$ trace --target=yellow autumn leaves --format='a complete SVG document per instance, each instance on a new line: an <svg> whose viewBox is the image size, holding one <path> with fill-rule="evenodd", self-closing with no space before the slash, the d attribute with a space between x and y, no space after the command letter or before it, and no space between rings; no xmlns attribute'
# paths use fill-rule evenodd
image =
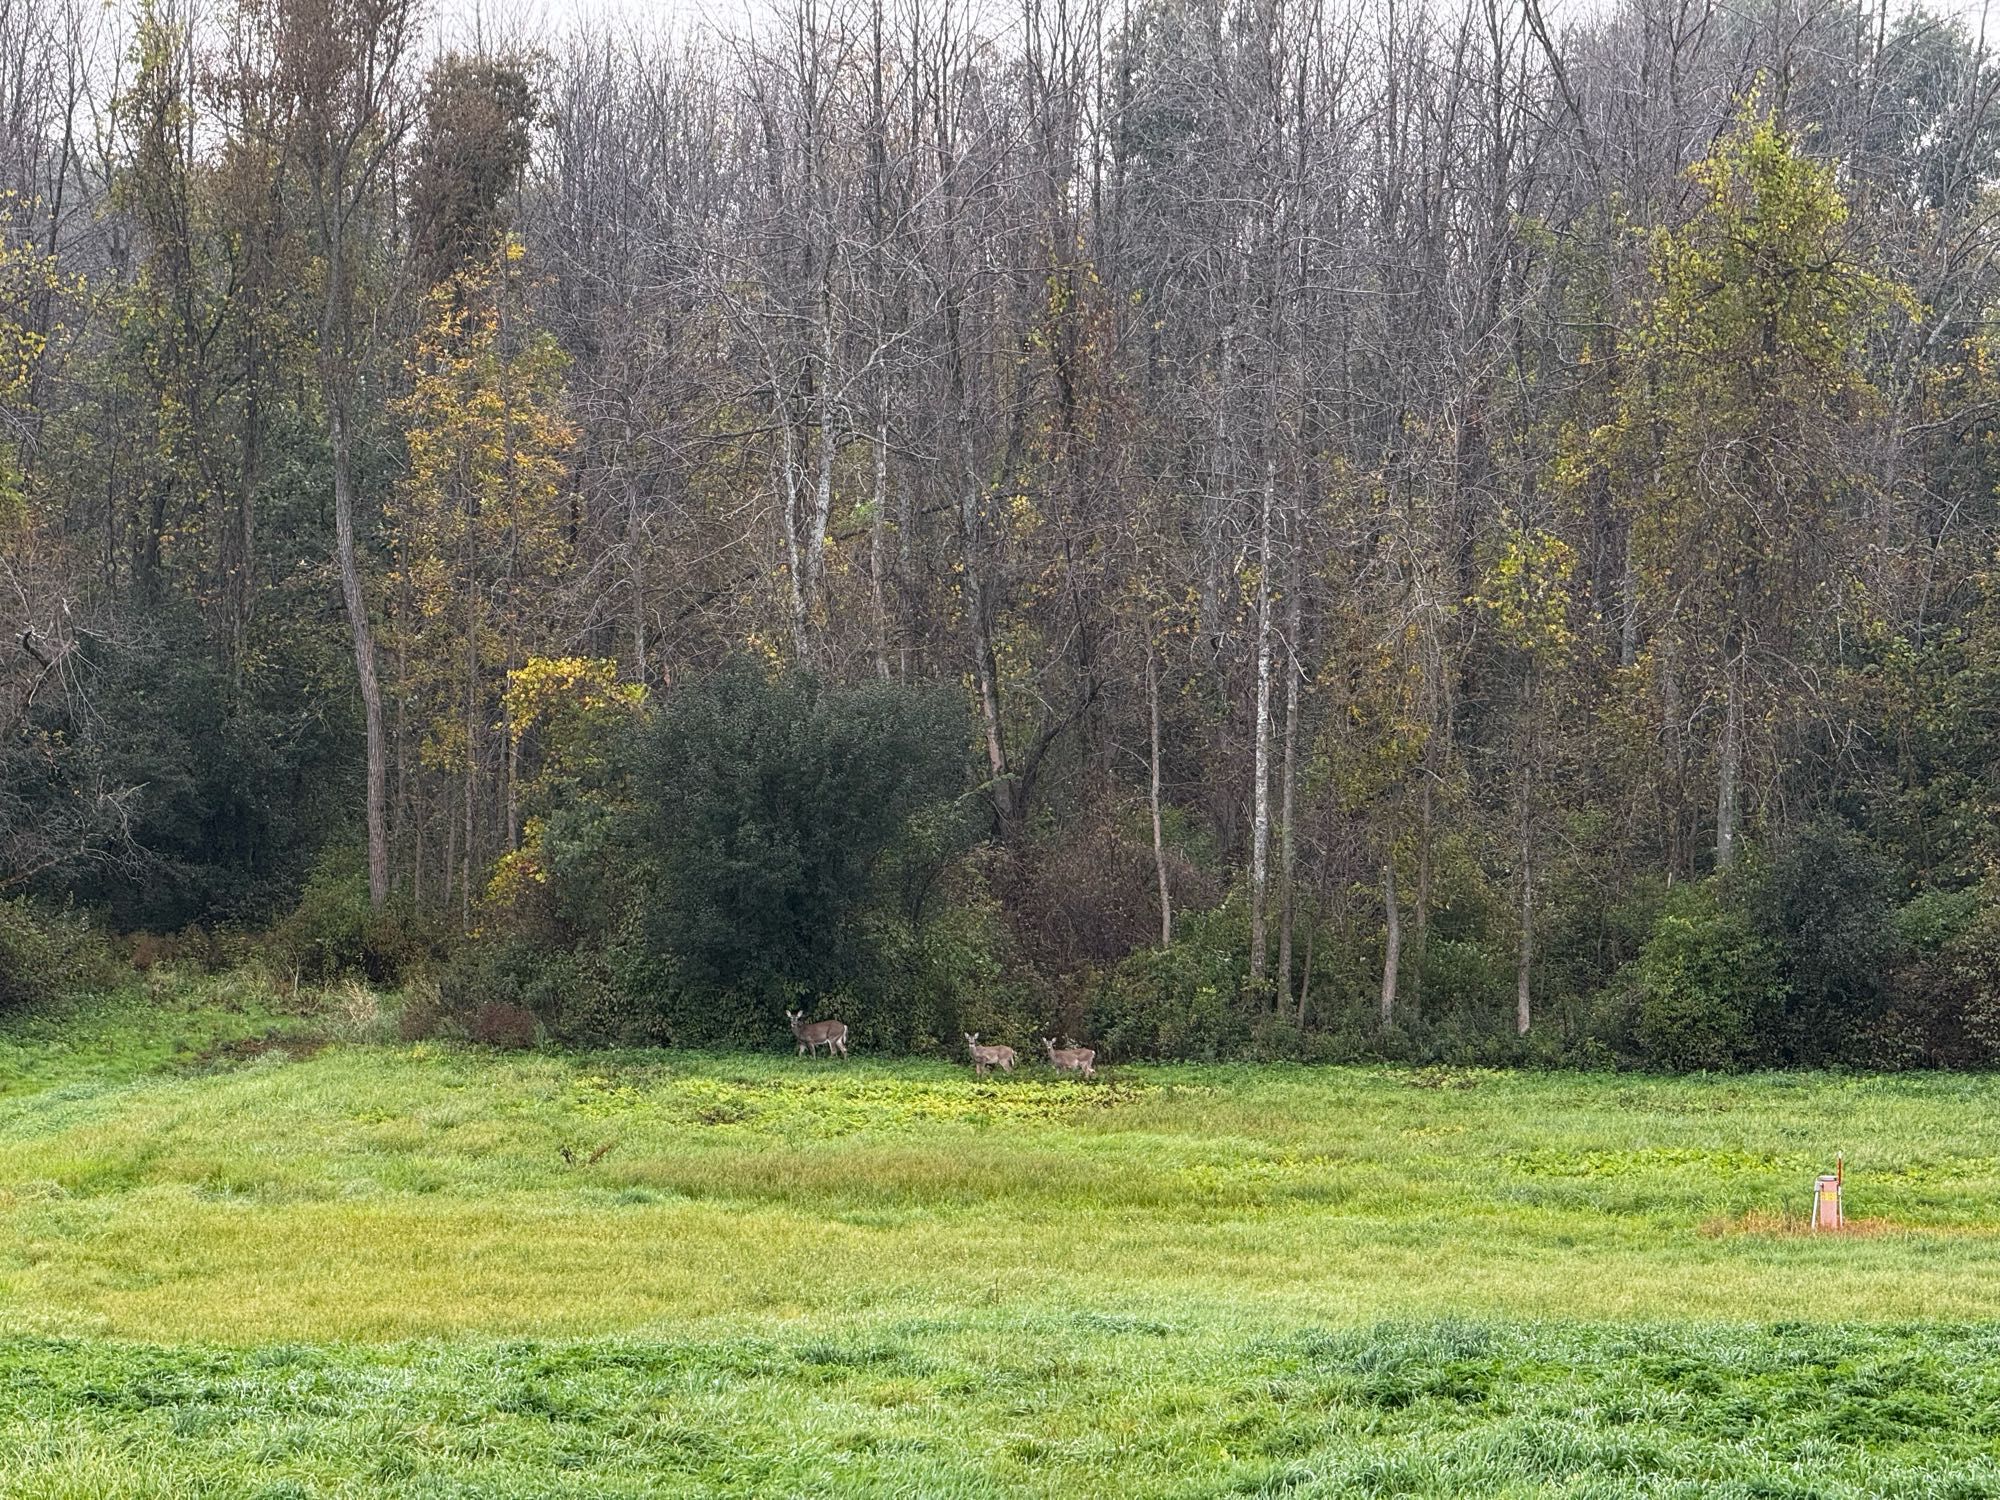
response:
<svg viewBox="0 0 2000 1500"><path fill-rule="evenodd" d="M543 652L554 625L553 595L567 571L574 541L568 465L578 434L565 413L564 358L552 337L533 322L520 244L507 238L488 256L462 269L430 292L425 326L410 362L410 391L399 403L409 462L388 516L395 561L391 581L390 636L401 663L406 700L419 720L422 759L435 770L465 770L477 756L477 741L497 724L506 671Z"/></svg>

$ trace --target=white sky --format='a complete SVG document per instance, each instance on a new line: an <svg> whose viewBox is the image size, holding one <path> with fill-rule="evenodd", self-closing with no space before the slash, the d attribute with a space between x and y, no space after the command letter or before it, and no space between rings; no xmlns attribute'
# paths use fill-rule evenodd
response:
<svg viewBox="0 0 2000 1500"><path fill-rule="evenodd" d="M709 28L730 30L771 9L771 0L436 0L439 21L446 32L483 25L504 34L530 40L584 27L634 23L674 35ZM1983 14L1993 23L1988 31L2000 30L2000 0L1926 0L1925 9L1960 15L1976 30ZM1601 9L1605 0L1549 0L1544 9L1553 23L1569 15ZM1893 12L1910 8L1913 0L1889 0Z"/></svg>
<svg viewBox="0 0 2000 1500"><path fill-rule="evenodd" d="M637 25L651 30L677 36L712 25L726 29L763 10L762 0L434 0L439 28L448 33L483 26L504 35L533 40L588 27Z"/></svg>

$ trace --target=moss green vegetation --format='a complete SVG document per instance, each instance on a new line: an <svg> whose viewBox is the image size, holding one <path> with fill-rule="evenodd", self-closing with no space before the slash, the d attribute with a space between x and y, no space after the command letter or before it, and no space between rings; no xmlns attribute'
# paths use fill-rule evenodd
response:
<svg viewBox="0 0 2000 1500"><path fill-rule="evenodd" d="M358 1040L381 1029L360 1009L301 1016L246 980L156 985L0 1031L0 1491L19 1495L739 1494L1988 1494L2000 1482L2000 1130L1983 1077L1782 1075L1715 1080L1370 1069L1114 1067L1094 1086L1033 1069L984 1083L946 1063L633 1053L505 1055ZM1812 1174L1844 1148L1861 1234L1798 1233Z"/></svg>

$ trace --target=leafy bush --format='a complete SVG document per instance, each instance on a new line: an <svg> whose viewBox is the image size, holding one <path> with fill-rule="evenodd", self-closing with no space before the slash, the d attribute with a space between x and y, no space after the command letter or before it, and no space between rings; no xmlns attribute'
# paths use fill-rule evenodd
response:
<svg viewBox="0 0 2000 1500"><path fill-rule="evenodd" d="M771 676L755 663L740 660L705 681L678 690L644 730L639 753L639 855L653 870L641 933L678 1015L678 1029L707 1034L756 1031L779 1021L787 1002L855 989L869 981L875 960L861 915L878 896L875 879L888 851L901 845L913 814L958 792L964 782L966 729L956 693L883 683L834 688L800 672Z"/></svg>
<svg viewBox="0 0 2000 1500"><path fill-rule="evenodd" d="M110 987L122 973L129 973L103 935L84 918L74 913L50 911L23 900L0 901L0 1012L69 997L89 989Z"/></svg>
<svg viewBox="0 0 2000 1500"><path fill-rule="evenodd" d="M1767 936L1759 932L1728 881L1712 879L1680 887L1668 900L1649 940L1619 985L1631 1009L1629 1034L1643 1061L1674 1070L1729 1070L1755 1058L1759 1033L1783 1005L1786 995L1779 950Z"/></svg>
<svg viewBox="0 0 2000 1500"><path fill-rule="evenodd" d="M407 902L395 897L379 911L371 909L364 867L356 851L341 849L324 854L307 882L296 907L269 935L273 959L308 981L323 982L357 974L378 985L394 985L443 951L444 941L436 920L421 918Z"/></svg>
<svg viewBox="0 0 2000 1500"><path fill-rule="evenodd" d="M149 611L145 628L123 631L97 649L97 697L103 749L115 781L141 790L131 803L130 836L145 858L105 862L74 872L67 889L104 912L115 929L179 930L193 923L263 924L285 908L327 837L358 796L359 720L309 704L306 697L350 663L339 636L297 626L298 616L281 604L271 609L247 646L254 668L236 673L214 648L203 614L183 598Z"/></svg>
<svg viewBox="0 0 2000 1500"><path fill-rule="evenodd" d="M1894 969L1898 948L1895 914L1896 875L1892 865L1866 838L1838 821L1827 817L1795 830L1778 849L1767 870L1746 869L1743 888L1758 927L1779 950L1785 984L1782 1006L1759 1031L1759 1060L1809 1064L1862 1057L1887 1008L1886 976Z"/></svg>
<svg viewBox="0 0 2000 1500"><path fill-rule="evenodd" d="M450 1027L450 1019L443 1003L440 987L433 979L421 978L405 987L397 1021L397 1036L400 1041L410 1043L431 1040L443 1034Z"/></svg>
<svg viewBox="0 0 2000 1500"><path fill-rule="evenodd" d="M440 974L435 1016L430 1019L433 1035L439 1027L456 1025L477 1041L483 1015L495 1005L524 1010L546 1027L552 1039L574 1046L601 1046L659 1040L640 1023L636 1008L616 981L612 954L595 947L580 950L544 949L520 938L465 944Z"/></svg>
<svg viewBox="0 0 2000 1500"><path fill-rule="evenodd" d="M1871 1064L1884 1067L1961 1066L1985 1061L1989 1053L1967 1024L1979 1009L1987 963L1993 955L1981 953L1980 920L1985 899L1981 889L1922 891L1893 911L1890 921L1896 957L1883 982L1886 1011L1865 1029L1865 1057Z"/></svg>
<svg viewBox="0 0 2000 1500"><path fill-rule="evenodd" d="M537 1039L540 1027L535 1013L525 1007L502 1001L490 1001L476 1008L467 1022L467 1035L476 1044L503 1050L524 1050L533 1046Z"/></svg>
<svg viewBox="0 0 2000 1500"><path fill-rule="evenodd" d="M868 1047L959 1054L965 1031L978 1032L985 1041L1027 1048L1052 1008L1033 974L1015 960L1003 913L977 881L967 881L934 904L936 914L916 927L898 917L883 920L873 940L880 959L876 980L856 996L857 1005L840 1011L860 1043Z"/></svg>
<svg viewBox="0 0 2000 1500"><path fill-rule="evenodd" d="M1250 1040L1248 1021L1237 999L1247 972L1245 921L1240 905L1232 903L1215 912L1190 914L1181 921L1173 944L1165 948L1147 948L1131 954L1097 985L1087 1005L1084 1024L1090 1035L1107 1054L1119 1059L1156 1058L1195 1058L1209 1060L1239 1054Z"/></svg>
<svg viewBox="0 0 2000 1500"><path fill-rule="evenodd" d="M1986 910L1990 910L1990 895L1978 886L1957 890L1931 890L1920 892L1894 911L1892 926L1898 945L1911 957L1922 957L1940 954L1959 942Z"/></svg>
<svg viewBox="0 0 2000 1500"><path fill-rule="evenodd" d="M2000 1061L2000 889L1991 883L1963 890L1921 892L1897 910L1892 921L1902 952L1889 983L1889 1011L1868 1032L1870 1060L1886 1066L1989 1066Z"/></svg>
<svg viewBox="0 0 2000 1500"><path fill-rule="evenodd" d="M1433 936L1423 957L1421 1000L1409 1003L1420 1003L1420 1023L1438 1037L1459 1039L1482 1053L1493 1038L1514 1036L1515 977L1513 952L1484 942Z"/></svg>

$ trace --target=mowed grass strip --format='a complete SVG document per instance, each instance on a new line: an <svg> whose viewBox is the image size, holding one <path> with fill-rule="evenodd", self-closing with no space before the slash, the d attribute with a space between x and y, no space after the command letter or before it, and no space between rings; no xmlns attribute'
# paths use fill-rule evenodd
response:
<svg viewBox="0 0 2000 1500"><path fill-rule="evenodd" d="M1730 1325L1629 1328L1443 1322L1270 1332L1229 1322L939 1311L859 1328L837 1319L813 1337L684 1340L162 1348L102 1341L0 1340L0 1492L21 1497L293 1496L1195 1496L1975 1496L2000 1492L2000 1335L1987 1326Z"/></svg>

